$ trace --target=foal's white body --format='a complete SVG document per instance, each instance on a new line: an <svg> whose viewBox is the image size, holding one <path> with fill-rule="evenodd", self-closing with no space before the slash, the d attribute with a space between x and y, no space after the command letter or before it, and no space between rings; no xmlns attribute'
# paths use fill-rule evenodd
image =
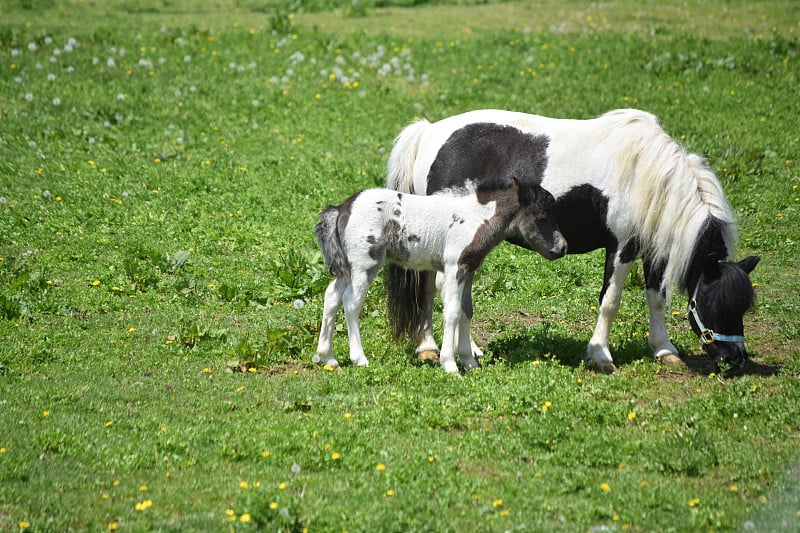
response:
<svg viewBox="0 0 800 533"><path fill-rule="evenodd" d="M350 264L350 280L338 275L329 285L325 294L324 308L317 352L320 362L337 368L340 364L333 355L332 341L336 313L343 304L349 340L350 360L357 366L368 366L360 337L359 314L370 285L383 263L387 260L412 270L431 270L443 272L441 291L444 315L444 326L440 362L445 371L452 373L459 371L453 354L457 351L462 365L465 369L477 368L470 344L469 325L470 319L462 310L462 301L472 296L464 293L465 284L471 286L472 271L458 280L459 258L479 228L494 216L497 202L480 203L474 193L461 195L439 194L432 196L420 196L400 193L386 189L368 189L358 194L352 204L349 220L339 240ZM384 243L376 242L378 238L388 239ZM376 243L369 247L363 243Z"/></svg>

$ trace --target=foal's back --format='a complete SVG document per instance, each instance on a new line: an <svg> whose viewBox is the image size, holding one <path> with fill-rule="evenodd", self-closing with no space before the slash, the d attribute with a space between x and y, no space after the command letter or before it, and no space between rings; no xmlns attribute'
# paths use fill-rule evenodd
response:
<svg viewBox="0 0 800 533"><path fill-rule="evenodd" d="M455 195L450 192L429 196L405 194L388 189L367 189L357 194L349 206L349 212L339 214L348 217L343 237L344 245L351 262L359 255L364 261L379 264L386 260L412 269L442 271L446 262L455 260L481 225L494 215L495 203L481 204L473 191Z"/></svg>

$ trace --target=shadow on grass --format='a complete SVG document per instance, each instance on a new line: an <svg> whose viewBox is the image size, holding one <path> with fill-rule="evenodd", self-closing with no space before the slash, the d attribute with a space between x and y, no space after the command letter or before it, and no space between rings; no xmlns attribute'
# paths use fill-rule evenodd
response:
<svg viewBox="0 0 800 533"><path fill-rule="evenodd" d="M515 365L536 360L546 360L557 361L563 365L575 368L583 365L587 339L580 337L572 337L550 331L546 325L542 325L528 332L499 337L490 341L487 346L487 352L490 356L484 364L494 364L501 361L507 364ZM617 345L612 345L612 354L617 367L630 364L637 360L651 357L651 352L645 339L631 339ZM704 353L686 355L689 351L679 345L680 357L689 373L695 375L707 375L720 372L712 359ZM723 374L731 378L744 375L773 376L780 373L781 367L756 362L751 359L747 366L740 372Z"/></svg>

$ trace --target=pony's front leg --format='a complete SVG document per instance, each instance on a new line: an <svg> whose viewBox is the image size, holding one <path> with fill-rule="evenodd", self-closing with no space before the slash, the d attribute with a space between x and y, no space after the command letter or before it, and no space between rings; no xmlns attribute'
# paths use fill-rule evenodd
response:
<svg viewBox="0 0 800 533"><path fill-rule="evenodd" d="M456 333L461 317L461 288L463 288L463 284L458 282L456 278L455 272L450 272L446 270L443 279L441 292L443 307L444 328L440 356L440 363L444 370L449 373L458 373L458 368L454 358Z"/></svg>
<svg viewBox="0 0 800 533"><path fill-rule="evenodd" d="M594 332L588 344L586 358L588 362L593 362L596 371L603 373L612 373L616 370L609 348L609 336L611 324L619 309L623 288L632 266L632 262L621 263L616 252L607 252L606 257L604 289L601 295L600 306L598 312L598 317Z"/></svg>
<svg viewBox="0 0 800 533"><path fill-rule="evenodd" d="M337 277L329 285L326 290L324 298L323 312L315 361L335 368L339 367L339 363L333 355L333 336L335 329L335 317L342 304L342 294L348 286L346 282Z"/></svg>
<svg viewBox="0 0 800 533"><path fill-rule="evenodd" d="M665 296L661 288L663 280L663 272L653 269L646 260L643 265L647 289L645 290L649 316L649 330L648 343L655 357L668 364L685 364L678 356L678 350L671 342L668 336L665 319Z"/></svg>
<svg viewBox="0 0 800 533"><path fill-rule="evenodd" d="M350 359L353 364L357 366L368 366L368 361L365 355L361 339L359 324L359 316L370 285L375 273L353 268L352 271L350 284L344 291L342 296L349 341L350 355Z"/></svg>
<svg viewBox="0 0 800 533"><path fill-rule="evenodd" d="M421 288L421 311L418 317L418 322L414 327L413 341L417 344L416 353L419 360L424 361L437 362L439 358L439 350L433 334L433 323L432 319L433 311L433 306L438 280L437 273L432 271L424 271L419 272Z"/></svg>

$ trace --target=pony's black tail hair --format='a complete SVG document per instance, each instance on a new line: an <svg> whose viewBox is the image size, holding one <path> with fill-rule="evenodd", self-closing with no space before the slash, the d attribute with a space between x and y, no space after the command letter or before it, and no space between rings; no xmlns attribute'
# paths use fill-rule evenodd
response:
<svg viewBox="0 0 800 533"><path fill-rule="evenodd" d="M388 317L393 339L398 340L405 336L412 336L415 332L415 327L423 316L424 310L420 304L426 289L425 285L430 282L430 276L426 276L419 272L413 270L409 270L394 264L389 264L385 270L386 287L388 302Z"/></svg>
<svg viewBox="0 0 800 533"><path fill-rule="evenodd" d="M339 210L337 206L329 206L320 213L319 219L315 226L315 235L325 262L331 274L335 276L349 281L350 277L350 266L344 250L342 246L338 229Z"/></svg>

